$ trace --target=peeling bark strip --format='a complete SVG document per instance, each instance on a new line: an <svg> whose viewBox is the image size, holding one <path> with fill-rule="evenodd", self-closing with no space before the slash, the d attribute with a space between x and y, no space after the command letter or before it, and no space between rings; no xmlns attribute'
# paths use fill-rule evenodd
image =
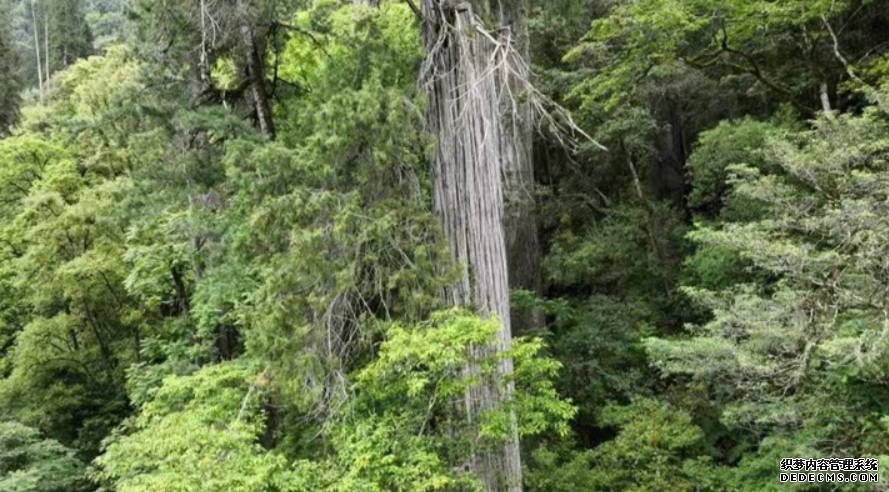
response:
<svg viewBox="0 0 889 492"><path fill-rule="evenodd" d="M423 72L429 99L428 122L438 141L433 173L435 210L441 219L453 259L463 270L460 281L445 289L444 296L448 304L475 308L482 316L496 316L503 324L492 345L470 349L473 359L509 349L511 342L507 256L503 228L504 207L501 174L504 144L513 134L505 134L502 123L504 92L510 93L508 67L511 52L508 39L505 44L487 34L469 2L456 3L445 0L422 0L423 36L427 51L427 59ZM497 443L474 443L470 465L489 491L520 491L522 486L518 434L514 421L506 439ZM498 407L511 398L512 386L507 381L513 371L512 360L503 358L496 373L468 391L465 400L467 418L473 423L486 411ZM469 374L478 374L479 368L471 366L466 369Z"/></svg>

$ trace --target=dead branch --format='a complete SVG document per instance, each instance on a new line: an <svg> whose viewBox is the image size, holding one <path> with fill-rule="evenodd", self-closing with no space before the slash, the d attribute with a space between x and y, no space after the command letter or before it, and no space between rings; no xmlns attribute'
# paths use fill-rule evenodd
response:
<svg viewBox="0 0 889 492"><path fill-rule="evenodd" d="M423 17L421 12L418 6L411 0L404 0L404 1L413 12L414 13L417 20L422 20Z"/></svg>
<svg viewBox="0 0 889 492"><path fill-rule="evenodd" d="M445 75L437 62L449 42L464 42L473 35L466 35L467 29L484 38L490 46L487 68L474 78L472 86L462 85L452 101L476 98L480 96L481 88L493 82L500 109L500 117L505 124L515 124L515 117L522 113L516 109L521 104L529 104L535 128L542 134L545 129L554 137L560 146L573 153L578 151L580 140L589 142L601 150L609 150L577 125L569 111L541 92L534 84L532 78L533 71L514 43L510 29L504 28L495 33L488 30L481 19L472 10L470 4L464 2L454 9L460 12L453 24L448 21L449 17L442 12L436 16L444 25L439 26L436 39L421 69L420 83L427 92L433 90L434 82ZM445 7L439 2L436 7L441 10ZM460 105L465 111L466 105ZM473 52L467 48L466 52Z"/></svg>
<svg viewBox="0 0 889 492"><path fill-rule="evenodd" d="M867 97L877 102L878 106L885 111L889 111L889 101L875 88L859 77L852 66L841 52L838 38L827 18L822 15L821 19L832 41L834 55L843 66L848 76L863 87L863 91Z"/></svg>

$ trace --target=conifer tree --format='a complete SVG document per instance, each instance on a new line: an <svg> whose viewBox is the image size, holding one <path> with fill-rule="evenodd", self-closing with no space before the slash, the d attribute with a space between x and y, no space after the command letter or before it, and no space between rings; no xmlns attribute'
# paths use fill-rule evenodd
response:
<svg viewBox="0 0 889 492"><path fill-rule="evenodd" d="M10 30L9 19L10 8L4 1L0 6L0 136L6 134L9 128L15 121L18 114L20 83L17 76L17 69L18 61L17 52L14 48Z"/></svg>

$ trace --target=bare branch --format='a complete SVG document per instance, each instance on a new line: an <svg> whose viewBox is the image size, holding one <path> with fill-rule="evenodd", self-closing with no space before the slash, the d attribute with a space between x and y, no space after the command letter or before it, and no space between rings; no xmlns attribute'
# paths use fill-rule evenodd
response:
<svg viewBox="0 0 889 492"><path fill-rule="evenodd" d="M847 60L842 54L839 48L839 42L837 37L829 22L826 17L822 15L821 18L832 40L834 55L843 66L850 78L863 85L868 86L855 72L853 68Z"/></svg>
<svg viewBox="0 0 889 492"><path fill-rule="evenodd" d="M889 112L889 101L875 88L866 82L857 75L853 67L841 52L838 38L827 18L822 15L821 19L832 40L834 54L837 59L843 66L849 77L863 87L863 91L867 97L876 102L879 107L884 111Z"/></svg>
<svg viewBox="0 0 889 492"><path fill-rule="evenodd" d="M421 12L418 6L411 0L404 0L404 1L413 12L414 13L417 20L422 20L423 17Z"/></svg>
<svg viewBox="0 0 889 492"><path fill-rule="evenodd" d="M554 136L559 145L573 152L578 151L580 140L585 140L601 150L609 150L577 125L569 111L538 90L532 80L532 70L515 45L509 29L502 29L497 35L486 29L480 18L469 9L470 27L489 42L492 46L487 68L474 81L475 87L461 87L461 92L456 99L471 98L473 92L493 79L497 79L495 85L498 92L497 97L502 103L500 117L507 120L520 113L516 109L520 100L529 104L534 124L541 133L545 128ZM444 76L433 62L437 58L434 54L444 48L449 30L459 31L458 26L446 25L441 28L421 71L420 79L428 91L436 78ZM444 20L444 15L437 18Z"/></svg>

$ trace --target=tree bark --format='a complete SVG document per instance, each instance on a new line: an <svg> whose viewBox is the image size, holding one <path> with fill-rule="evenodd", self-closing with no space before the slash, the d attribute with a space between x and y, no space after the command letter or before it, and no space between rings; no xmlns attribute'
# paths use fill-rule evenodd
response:
<svg viewBox="0 0 889 492"><path fill-rule="evenodd" d="M245 72L249 82L250 94L258 128L264 135L274 138L275 130L271 110L271 106L266 85L265 68L265 62L262 51L257 44L254 28L255 23L250 21L254 18L246 0L238 0L239 28L244 51Z"/></svg>
<svg viewBox="0 0 889 492"><path fill-rule="evenodd" d="M444 290L444 298L447 304L474 308L483 316L497 316L502 326L491 345L471 348L470 359L474 360L509 349L511 342L507 253L503 229L503 194L501 168L509 135L502 124L502 78L496 66L491 67L498 42L480 32L481 24L469 2L457 3L446 0L422 0L423 35L428 57L423 73L428 89L428 123L438 142L433 168L434 207L442 222L453 261L462 269L459 281ZM471 468L484 483L487 490L521 491L522 485L518 435L514 421L507 438L496 443L475 442L469 459ZM470 423L475 423L482 413L500 406L511 398L513 389L507 381L513 370L512 359L504 358L493 375L485 377L465 394L465 410ZM469 375L478 375L479 367L471 364L466 370Z"/></svg>
<svg viewBox="0 0 889 492"><path fill-rule="evenodd" d="M540 272L541 248L538 233L535 182L532 153L533 133L532 115L529 98L521 93L530 75L527 70L530 65L530 43L526 21L527 15L527 0L491 0L501 26L508 29L507 35L511 36L513 45L525 61L524 65L512 67L515 72L509 74L510 89L514 97L505 99L503 104L508 104L504 111L501 145L505 208L504 215L504 229L508 259L510 289L522 289L541 295L542 289ZM512 307L511 312L513 333L524 333L543 325L542 313L538 310Z"/></svg>
<svg viewBox="0 0 889 492"><path fill-rule="evenodd" d="M34 0L31 0L32 25L34 38L38 82L38 86L40 101L42 102L44 98L43 78L41 60L39 36L37 24L36 4Z"/></svg>
<svg viewBox="0 0 889 492"><path fill-rule="evenodd" d="M49 37L49 27L48 29L49 21L48 16L44 7L43 17L44 43L44 59L45 67L44 72L46 80L47 90L49 90L50 70L50 60Z"/></svg>

